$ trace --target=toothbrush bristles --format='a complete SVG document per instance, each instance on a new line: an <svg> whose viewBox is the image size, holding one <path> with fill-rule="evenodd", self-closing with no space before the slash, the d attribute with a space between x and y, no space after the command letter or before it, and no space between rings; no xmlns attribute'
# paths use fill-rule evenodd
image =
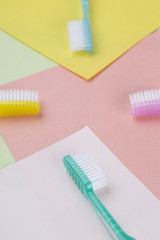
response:
<svg viewBox="0 0 160 240"><path fill-rule="evenodd" d="M9 89L11 90L0 90L0 101L25 101L38 102L38 92L31 90L15 90Z"/></svg>
<svg viewBox="0 0 160 240"><path fill-rule="evenodd" d="M70 50L73 51L78 51L85 50L86 48L85 32L84 31L83 21L71 21L69 22L68 23L68 35Z"/></svg>
<svg viewBox="0 0 160 240"><path fill-rule="evenodd" d="M106 186L107 184L107 180L106 176L101 169L97 164L97 163L92 160L86 153L83 153L73 156L74 161L75 161L85 174L88 178L92 184L94 190L97 190Z"/></svg>

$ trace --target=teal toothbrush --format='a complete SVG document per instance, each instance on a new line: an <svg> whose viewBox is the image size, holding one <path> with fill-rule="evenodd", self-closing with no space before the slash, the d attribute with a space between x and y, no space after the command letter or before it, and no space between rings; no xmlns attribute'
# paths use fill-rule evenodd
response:
<svg viewBox="0 0 160 240"><path fill-rule="evenodd" d="M94 192L94 191L104 187L107 185L107 182L105 174L102 171L97 165L97 164L90 159L87 154L80 154L72 157L69 155L65 156L63 160L64 165L67 170L81 191L88 199L91 203L97 212L101 217L107 228L110 234L114 240L135 240L135 239L127 235L118 224L111 215L102 203L98 198Z"/></svg>
<svg viewBox="0 0 160 240"><path fill-rule="evenodd" d="M84 50L87 52L91 52L92 50L92 40L90 24L89 16L88 1L89 0L82 0L83 16L83 17L82 21L69 21L68 24L68 34L70 50L73 51L79 51Z"/></svg>

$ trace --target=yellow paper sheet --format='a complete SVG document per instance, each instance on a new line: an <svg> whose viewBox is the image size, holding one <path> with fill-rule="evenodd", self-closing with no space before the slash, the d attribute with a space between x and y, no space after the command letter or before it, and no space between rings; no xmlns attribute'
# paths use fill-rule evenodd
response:
<svg viewBox="0 0 160 240"><path fill-rule="evenodd" d="M160 26L160 0L89 0L90 10L90 16L94 51L90 54L84 52L74 53L70 52L68 44L67 23L70 20L82 20L82 15L81 0L26 0L1 0L0 9L0 27L11 35L20 40L39 52L61 65L79 75L87 79L90 78L107 66L131 47L145 36L155 30Z"/></svg>

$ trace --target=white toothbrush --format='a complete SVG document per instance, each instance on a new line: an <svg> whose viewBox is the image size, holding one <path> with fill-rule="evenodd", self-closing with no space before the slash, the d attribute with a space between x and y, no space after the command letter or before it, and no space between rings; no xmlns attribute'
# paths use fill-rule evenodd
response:
<svg viewBox="0 0 160 240"><path fill-rule="evenodd" d="M86 50L86 52L91 52L92 50L92 41L90 23L89 19L88 0L82 0L83 16L83 17L82 21L69 21L68 24L68 30L69 46L71 51L77 51Z"/></svg>

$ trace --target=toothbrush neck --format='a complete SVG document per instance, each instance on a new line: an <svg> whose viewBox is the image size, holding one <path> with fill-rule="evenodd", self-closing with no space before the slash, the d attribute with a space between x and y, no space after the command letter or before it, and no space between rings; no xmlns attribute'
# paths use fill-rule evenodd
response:
<svg viewBox="0 0 160 240"><path fill-rule="evenodd" d="M84 18L88 18L89 20L89 13L88 0L82 0L83 16Z"/></svg>

